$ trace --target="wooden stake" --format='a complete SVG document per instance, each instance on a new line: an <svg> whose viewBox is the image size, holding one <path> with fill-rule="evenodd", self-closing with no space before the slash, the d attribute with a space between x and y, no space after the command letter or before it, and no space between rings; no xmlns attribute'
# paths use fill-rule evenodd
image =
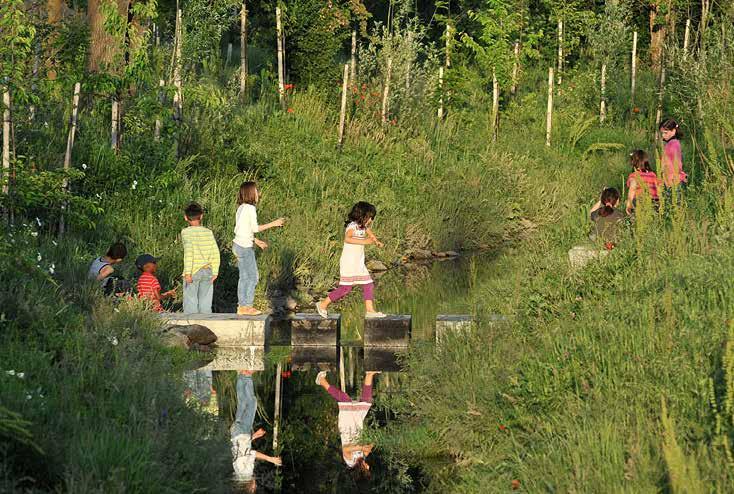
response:
<svg viewBox="0 0 734 494"><path fill-rule="evenodd" d="M275 397L274 414L273 437L273 450L277 453L279 435L281 399L281 389L282 369L282 365L279 361L276 368L276 378Z"/></svg>
<svg viewBox="0 0 734 494"><path fill-rule="evenodd" d="M552 123L553 103L554 80L554 76L553 69L551 66L549 69L548 82L548 99L547 104L546 127L546 146L551 146Z"/></svg>
<svg viewBox="0 0 734 494"><path fill-rule="evenodd" d="M282 107L285 108L285 102L284 95L285 97L284 82L285 73L284 64L284 42L281 18L281 11L280 6L276 6L276 18L277 52L278 74L278 80L279 100Z"/></svg>
<svg viewBox="0 0 734 494"><path fill-rule="evenodd" d="M157 116L155 121L154 138L156 141L160 140L160 135L162 127L162 121L160 117L161 116ZM161 89L165 86L165 82L162 78L159 81L159 102L162 108L163 107L164 101L164 91Z"/></svg>
<svg viewBox="0 0 734 494"><path fill-rule="evenodd" d="M450 46L451 34L451 28L450 24L446 24L446 29L445 34L446 38L445 45L445 65L447 69L451 66Z"/></svg>
<svg viewBox="0 0 734 494"><path fill-rule="evenodd" d="M357 45L357 32L355 28L352 32L351 47L351 68L350 79L354 85L357 83L356 76L357 69L356 67Z"/></svg>
<svg viewBox="0 0 734 494"><path fill-rule="evenodd" d="M226 58L226 64L228 67L231 61L233 46L231 42L229 42L227 47Z"/></svg>
<svg viewBox="0 0 734 494"><path fill-rule="evenodd" d="M2 191L6 196L9 192L10 172L10 153L11 113L10 109L11 101L11 97L9 88L5 86L3 94L3 136L2 159Z"/></svg>
<svg viewBox="0 0 734 494"><path fill-rule="evenodd" d="M600 113L600 123L604 122L606 118L606 63L603 63L601 69L601 90Z"/></svg>
<svg viewBox="0 0 734 494"><path fill-rule="evenodd" d="M499 124L499 96L500 92L495 69L493 69L493 93L492 116L492 141L496 142L498 136Z"/></svg>
<svg viewBox="0 0 734 494"><path fill-rule="evenodd" d="M684 33L683 56L683 60L686 60L688 53L689 46L690 34L691 19L689 17L686 21L685 31Z"/></svg>
<svg viewBox="0 0 734 494"><path fill-rule="evenodd" d="M343 78L342 91L339 126L338 133L338 144L341 149L344 139L345 127L346 119L347 97L348 86L349 80L349 64L345 64L344 69L344 74Z"/></svg>
<svg viewBox="0 0 734 494"><path fill-rule="evenodd" d="M437 114L439 121L443 120L444 114L444 100L443 89L444 67L440 65L439 70L439 93L440 95L438 112Z"/></svg>
<svg viewBox="0 0 734 494"><path fill-rule="evenodd" d="M72 105L72 111L70 121L70 127L67 140L67 144L64 162L64 171L66 172L70 169L72 150L74 144L77 125L79 100L80 96L80 84L78 81L74 86ZM63 187L65 190L67 186L65 179ZM113 110L114 112L114 105Z"/></svg>
<svg viewBox="0 0 734 494"><path fill-rule="evenodd" d="M511 93L514 97L517 91L518 78L519 72L519 60L520 46L519 41L516 41L514 45L514 60L512 74L512 78Z"/></svg>
<svg viewBox="0 0 734 494"><path fill-rule="evenodd" d="M120 121L119 106L119 102L116 95L113 95L112 99L111 118L111 147L115 152L119 151L119 139Z"/></svg>
<svg viewBox="0 0 734 494"><path fill-rule="evenodd" d="M154 34L155 40L155 45L157 48L160 44L160 31L158 26L156 25L158 24L154 24L154 30L155 36Z"/></svg>
<svg viewBox="0 0 734 494"><path fill-rule="evenodd" d="M392 66L392 59L388 58L387 62L386 77L385 84L383 92L382 109L382 120L383 124L386 124L388 120L389 106L389 95L390 85Z"/></svg>
<svg viewBox="0 0 734 494"><path fill-rule="evenodd" d="M247 52L248 48L247 31L247 16L248 12L245 0L243 0L240 15L240 84L239 95L242 100L246 100L247 93L248 63L248 56Z"/></svg>
<svg viewBox="0 0 734 494"><path fill-rule="evenodd" d="M661 69L658 97L656 116L655 132L656 138L660 139L659 138L659 129L662 119L662 111L664 95L664 89L666 73L664 63Z"/></svg>
<svg viewBox="0 0 734 494"><path fill-rule="evenodd" d="M174 85L176 89L174 94L174 98L173 102L174 106L174 119L179 127L182 121L182 64L181 60L182 48L182 13L181 9L178 9L176 19L176 43L174 51L175 53L175 60L173 78Z"/></svg>
<svg viewBox="0 0 734 494"><path fill-rule="evenodd" d="M638 35L637 31L634 31L633 36L632 54L631 65L631 102L633 108L635 103L636 83L637 61L637 47Z"/></svg>
<svg viewBox="0 0 734 494"><path fill-rule="evenodd" d="M355 363L354 349L350 346L348 349L348 355L349 359L348 363L349 371L349 384L350 388L354 386Z"/></svg>
<svg viewBox="0 0 734 494"><path fill-rule="evenodd" d="M562 84L563 57L563 20L559 18L558 23L558 50L557 73L557 82L559 86Z"/></svg>

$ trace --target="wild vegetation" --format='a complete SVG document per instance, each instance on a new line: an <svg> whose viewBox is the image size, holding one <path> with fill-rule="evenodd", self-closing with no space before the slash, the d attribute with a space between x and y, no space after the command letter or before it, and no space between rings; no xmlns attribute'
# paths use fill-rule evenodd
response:
<svg viewBox="0 0 734 494"><path fill-rule="evenodd" d="M179 26L173 1L6 2L0 4L0 77L4 96L4 155L0 263L0 491L220 491L230 468L225 425L185 404L179 376L189 357L160 347L154 319L135 303L112 305L85 279L86 265L112 241L123 240L131 252L160 255L160 273L166 287L180 284L182 208L191 199L202 203L226 261L216 286L215 311L233 311L237 274L230 250L237 187L244 179L258 179L264 192L258 215L265 219L285 215L287 228L265 235L272 247L261 254L257 304L263 308L274 290L291 292L305 304L334 284L344 216L352 202L365 198L379 207L375 229L387 246L370 254L391 265L412 249L493 252L491 269L471 276L469 298L478 318L475 330L438 346L418 341L406 359L407 375L400 392L378 395L379 407L394 419L371 431L386 462L400 474L390 490L448 492L541 491L731 491L734 462L734 342L729 312L734 261L728 246L734 222L733 141L734 11L730 5L686 0L597 3L557 1L360 2L282 1L286 70L280 94L276 52L275 2L182 0ZM642 206L623 241L606 259L574 272L568 267L567 250L588 237L588 208L604 185L622 186L631 148L660 152L653 131L660 116L676 116L684 129L684 166L691 177L681 205L664 204L660 212ZM356 80L349 80L345 143L337 146L342 63L350 63L352 31L358 41ZM240 18L245 6L248 18L246 84L241 92ZM548 67L556 69L550 146L546 145ZM70 140L75 83L81 86L74 138ZM631 83L633 38L638 40L634 95ZM498 118L492 113L494 87L499 97ZM507 324L492 323L491 314L507 315ZM602 64L607 76L603 94L600 77Z"/></svg>

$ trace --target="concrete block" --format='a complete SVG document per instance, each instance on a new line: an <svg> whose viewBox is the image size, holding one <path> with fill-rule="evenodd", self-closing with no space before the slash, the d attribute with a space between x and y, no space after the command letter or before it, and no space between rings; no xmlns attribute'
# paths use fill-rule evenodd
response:
<svg viewBox="0 0 734 494"><path fill-rule="evenodd" d="M364 352L364 371L370 371L393 372L398 372L402 370L399 360L399 356L406 348L390 347L365 347Z"/></svg>
<svg viewBox="0 0 734 494"><path fill-rule="evenodd" d="M331 314L325 319L317 314L299 314L294 315L291 321L291 345L296 346L329 346L336 347L339 343L340 338L341 316L338 314Z"/></svg>
<svg viewBox="0 0 734 494"><path fill-rule="evenodd" d="M214 359L206 365L200 368L204 370L215 370L219 371L230 370L247 370L260 371L264 370L265 349L261 346L250 346L248 347L218 347L214 355Z"/></svg>
<svg viewBox="0 0 734 494"><path fill-rule="evenodd" d="M217 346L264 346L269 332L270 316L266 314L255 316L241 316L231 313L199 314L167 313L162 313L162 317L170 324L177 325L190 325L197 324L205 327L212 331L217 337Z"/></svg>
<svg viewBox="0 0 734 494"><path fill-rule="evenodd" d="M436 343L438 343L447 335L452 333L457 334L465 333L471 330L473 321L472 315L438 315L436 319L435 334Z"/></svg>
<svg viewBox="0 0 734 494"><path fill-rule="evenodd" d="M411 334L411 315L388 315L383 318L366 318L364 325L364 346L393 347L407 347L409 343Z"/></svg>
<svg viewBox="0 0 734 494"><path fill-rule="evenodd" d="M600 250L591 246L575 246L570 249L568 253L570 266L571 266L572 270L578 270L583 268L590 262L597 259L601 259L605 257L609 254L609 250Z"/></svg>
<svg viewBox="0 0 734 494"><path fill-rule="evenodd" d="M291 358L291 368L296 371L306 371L315 368L322 370L336 370L338 361L338 347L335 345L331 346L297 346L292 347Z"/></svg>

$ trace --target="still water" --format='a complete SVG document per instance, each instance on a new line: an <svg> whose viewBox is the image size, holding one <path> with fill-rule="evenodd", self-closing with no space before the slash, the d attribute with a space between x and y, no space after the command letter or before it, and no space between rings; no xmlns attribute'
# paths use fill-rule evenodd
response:
<svg viewBox="0 0 734 494"><path fill-rule="evenodd" d="M360 294L356 293L334 308L342 314L341 347L303 347L277 346L278 340L265 347L219 348L213 361L184 375L189 399L206 413L214 414L228 426L240 431L244 420L246 432L251 433L263 428L265 436L244 447L242 441L235 440L233 477L222 481L231 484L233 492L258 492L307 493L377 492L384 493L423 492L427 481L419 468L395 465L378 450L358 449L370 444L369 435L393 419L389 404L409 382L401 364L402 349L362 348L363 306ZM485 275L491 259L476 257L457 261L445 261L388 272L376 280L377 309L390 314L411 314L413 318L412 340L433 339L436 315L441 314L475 314L472 291L477 279ZM339 405L335 397L343 392L356 402L361 402L364 382L370 371L378 371L372 386L372 405ZM353 414L360 423L364 416L364 434L343 450L340 432ZM328 391L316 382L319 371L326 371L325 380L334 387ZM369 479L365 479L364 468L348 468L347 462L362 464L361 456L369 466ZM252 470L253 450L261 453ZM283 466L274 465L276 455Z"/></svg>

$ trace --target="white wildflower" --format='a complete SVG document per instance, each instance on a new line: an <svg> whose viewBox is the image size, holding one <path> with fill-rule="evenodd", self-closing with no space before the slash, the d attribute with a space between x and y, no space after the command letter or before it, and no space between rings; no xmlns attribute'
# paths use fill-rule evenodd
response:
<svg viewBox="0 0 734 494"><path fill-rule="evenodd" d="M138 184L137 180L134 180L132 184L132 189L134 190L136 189Z"/></svg>
<svg viewBox="0 0 734 494"><path fill-rule="evenodd" d="M17 377L21 379L24 379L25 375L25 373L23 372L19 372L16 374L16 378Z"/></svg>
<svg viewBox="0 0 734 494"><path fill-rule="evenodd" d="M35 219L39 227L43 225L42 224L41 220L37 217Z"/></svg>
<svg viewBox="0 0 734 494"><path fill-rule="evenodd" d="M58 246L58 243L54 240L52 240L52 244L55 246Z"/></svg>
<svg viewBox="0 0 734 494"><path fill-rule="evenodd" d="M14 376L16 374L15 370L9 370L5 372L7 373L5 374L12 376Z"/></svg>
<svg viewBox="0 0 734 494"><path fill-rule="evenodd" d="M114 310L114 312L118 313L121 311L117 308L112 309Z"/></svg>
<svg viewBox="0 0 734 494"><path fill-rule="evenodd" d="M49 125L47 121L44 121L44 127L48 128Z"/></svg>
<svg viewBox="0 0 734 494"><path fill-rule="evenodd" d="M42 261L42 254L41 256L40 251L37 255L37 260L38 262Z"/></svg>
<svg viewBox="0 0 734 494"><path fill-rule="evenodd" d="M84 163L81 165L82 169L86 170L88 166L86 165L88 164Z"/></svg>
<svg viewBox="0 0 734 494"><path fill-rule="evenodd" d="M108 341L114 346L117 346L119 342L118 343L118 339L114 336L110 336L112 337L108 337Z"/></svg>
<svg viewBox="0 0 734 494"><path fill-rule="evenodd" d="M37 233L39 232L33 231L31 232L31 236L36 237L40 234Z"/></svg>
<svg viewBox="0 0 734 494"><path fill-rule="evenodd" d="M51 275L55 274L55 265L52 263L49 268L48 270Z"/></svg>
<svg viewBox="0 0 734 494"><path fill-rule="evenodd" d="M99 193L96 193L95 196L99 199L103 198L102 197Z"/></svg>
<svg viewBox="0 0 734 494"><path fill-rule="evenodd" d="M26 396L26 400L30 400L32 399L32 395L31 394L27 394Z"/></svg>

